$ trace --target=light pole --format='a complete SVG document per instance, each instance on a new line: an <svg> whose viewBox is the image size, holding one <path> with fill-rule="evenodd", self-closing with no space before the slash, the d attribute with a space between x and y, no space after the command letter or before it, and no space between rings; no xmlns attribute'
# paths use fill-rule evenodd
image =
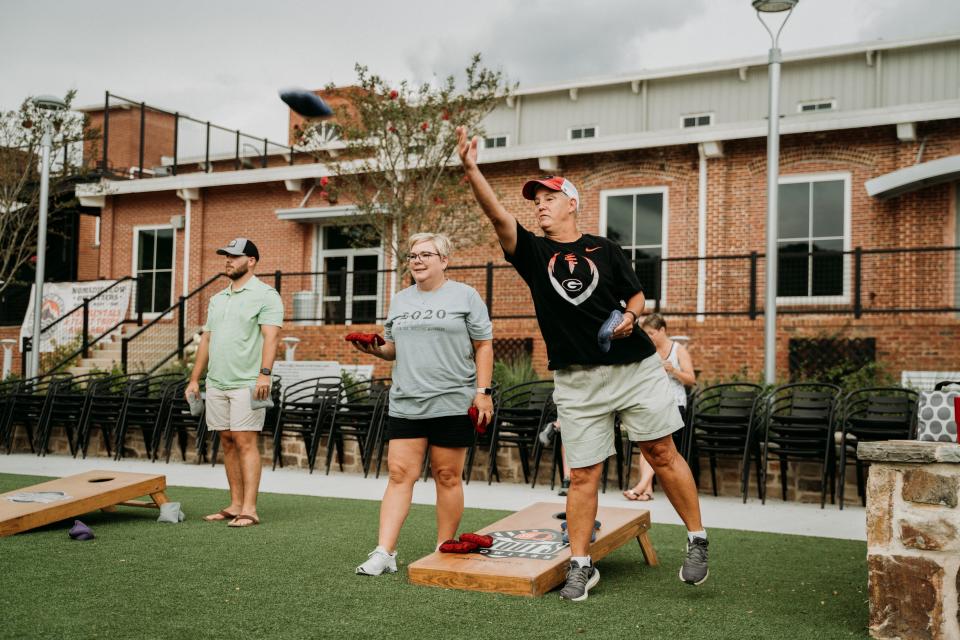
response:
<svg viewBox="0 0 960 640"><path fill-rule="evenodd" d="M764 376L766 384L776 384L776 299L777 289L778 213L779 145L779 101L781 54L778 44L778 38L799 0L752 0L752 5L757 12L758 19L772 38L768 61L769 79L769 93L767 157L766 273L764 319ZM782 13L787 13L776 34L763 19L762 14Z"/></svg>
<svg viewBox="0 0 960 640"><path fill-rule="evenodd" d="M43 131L41 141L41 176L39 208L35 289L33 304L33 329L31 339L30 364L28 376L40 376L39 360L43 287L45 272L45 260L49 187L49 169L52 140L50 123L45 118L41 124ZM55 111L65 110L67 106L62 100L54 96L38 96L31 101L37 108Z"/></svg>

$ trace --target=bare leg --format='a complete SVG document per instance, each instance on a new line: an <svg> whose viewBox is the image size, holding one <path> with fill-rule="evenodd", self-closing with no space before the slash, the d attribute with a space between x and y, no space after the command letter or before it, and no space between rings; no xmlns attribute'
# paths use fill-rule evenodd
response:
<svg viewBox="0 0 960 640"><path fill-rule="evenodd" d="M589 556L589 546L598 505L598 490L602 467L602 462L588 467L571 469L571 481L566 504L566 511L571 552L572 556Z"/></svg>
<svg viewBox="0 0 960 640"><path fill-rule="evenodd" d="M224 459L224 465L230 492L231 500L230 505L224 510L233 514L240 514L243 503L243 494L244 488L239 453L232 432L228 431L219 431L221 445L223 449Z"/></svg>
<svg viewBox="0 0 960 640"><path fill-rule="evenodd" d="M630 490L635 494L639 496L652 496L652 487L654 475L654 469L644 456L641 456L639 464L640 470L640 476L637 484Z"/></svg>
<svg viewBox="0 0 960 640"><path fill-rule="evenodd" d="M394 439L390 441L388 456L389 481L381 505L378 544L390 553L395 551L400 530L408 514L412 499L413 487L419 477L427 445L427 438L416 438L412 439Z"/></svg>
<svg viewBox="0 0 960 640"><path fill-rule="evenodd" d="M258 446L259 432L255 431L238 431L233 433L233 437L236 444L239 460L240 471L242 478L242 499L241 514L257 517L257 511L256 507L262 464Z"/></svg>
<svg viewBox="0 0 960 640"><path fill-rule="evenodd" d="M671 435L667 435L656 440L639 443L644 456L652 466L654 471L659 479L664 492L690 532L703 530L698 493L690 468L676 448Z"/></svg>
<svg viewBox="0 0 960 640"><path fill-rule="evenodd" d="M464 500L462 476L466 453L466 448L453 448L430 446L431 468L435 482L437 494L436 508L437 530L437 545L447 540L455 537L464 511Z"/></svg>

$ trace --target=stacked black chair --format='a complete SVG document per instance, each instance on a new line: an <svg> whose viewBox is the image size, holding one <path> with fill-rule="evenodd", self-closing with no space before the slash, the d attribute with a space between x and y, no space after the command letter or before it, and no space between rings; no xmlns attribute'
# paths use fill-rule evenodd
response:
<svg viewBox="0 0 960 640"><path fill-rule="evenodd" d="M57 373L22 380L11 395L5 423L2 430L5 434L7 453L11 453L17 426L22 426L26 433L28 443L32 452L37 453L38 438L50 409L52 398L52 391L57 384L72 377L69 373Z"/></svg>
<svg viewBox="0 0 960 640"><path fill-rule="evenodd" d="M727 383L714 385L698 390L693 396L690 403L688 436L684 453L688 461L698 460L701 454L708 455L714 497L718 494L717 489L716 462L719 457L733 457L740 459L742 500L746 502L749 483L751 456L757 468L758 497L763 497L763 487L761 482L760 449L757 434L760 424L762 396L762 386L748 383ZM696 476L699 486L699 472Z"/></svg>
<svg viewBox="0 0 960 640"><path fill-rule="evenodd" d="M375 441L372 437L386 406L391 380L387 378L376 378L343 385L333 415L327 442L326 468L325 473L329 474L335 448L340 469L343 470L343 460L344 442L348 439L357 441L360 452L362 465L366 474L372 459Z"/></svg>
<svg viewBox="0 0 960 640"><path fill-rule="evenodd" d="M92 372L57 381L48 392L51 396L50 406L37 437L39 455L46 455L50 436L54 427L61 427L66 434L71 455L76 455L78 428L84 412L90 399L91 383L107 376L107 372Z"/></svg>
<svg viewBox="0 0 960 640"><path fill-rule="evenodd" d="M865 507L866 501L864 463L856 456L858 442L897 439L909 439L912 434L916 413L918 395L916 391L899 387L874 387L852 391L843 400L840 415L838 496L840 510L844 507L845 472L848 461L853 460L856 466L858 494Z"/></svg>
<svg viewBox="0 0 960 640"><path fill-rule="evenodd" d="M303 438L310 471L313 472L319 443L325 429L329 429L342 386L342 382L340 376L327 376L302 380L287 387L283 392L275 420L273 450L273 467L282 466L282 435L286 433L298 435Z"/></svg>
<svg viewBox="0 0 960 640"><path fill-rule="evenodd" d="M181 373L169 373L144 377L130 382L117 423L115 434L115 459L120 460L124 454L127 429L140 428L147 457L152 457L155 440L162 428L162 418L176 386L183 382L184 378Z"/></svg>
<svg viewBox="0 0 960 640"><path fill-rule="evenodd" d="M495 411L490 432L488 484L491 484L495 476L499 483L500 479L496 458L499 450L504 447L516 447L518 451L525 483L531 483L530 455L539 446L538 433L550 421L556 419L556 411L552 401L554 385L552 380L540 380L520 384L503 390L500 395Z"/></svg>
<svg viewBox="0 0 960 640"><path fill-rule="evenodd" d="M833 498L834 484L834 440L836 412L841 391L837 385L815 382L788 383L774 388L766 398L764 416L764 438L762 446L761 482L765 488L768 459L774 455L780 460L780 471L782 498L786 501L787 487L787 462L792 461L817 461L821 468L821 508L825 506L826 492L829 485ZM766 493L764 489L762 499L765 503Z"/></svg>
<svg viewBox="0 0 960 640"><path fill-rule="evenodd" d="M387 423L389 419L389 391L385 398L380 412L380 416L374 429L373 442L376 443L376 450L375 455L376 459L375 472L375 477L379 479L383 461L384 451L389 447L387 436L388 434ZM365 478L367 474L365 471Z"/></svg>
<svg viewBox="0 0 960 640"><path fill-rule="evenodd" d="M20 379L10 379L0 382L0 444L6 445L9 453L10 448L7 437L8 431L8 418L13 405L15 395L19 388L21 383Z"/></svg>
<svg viewBox="0 0 960 640"><path fill-rule="evenodd" d="M130 384L147 376L142 373L112 375L89 382L89 398L78 428L77 443L75 454L79 453L86 459L91 436L94 429L100 430L108 456L113 456L113 444L116 437L118 424L124 407L126 397Z"/></svg>
<svg viewBox="0 0 960 640"><path fill-rule="evenodd" d="M152 457L155 462L160 457L160 447L162 442L165 462L169 463L172 450L174 433L176 433L182 461L186 462L187 457L186 452L190 430L194 432L197 443L202 437L203 412L198 417L191 414L189 404L185 397L185 391L190 381L185 379L172 386L169 398L161 418L162 429L157 430L152 449Z"/></svg>

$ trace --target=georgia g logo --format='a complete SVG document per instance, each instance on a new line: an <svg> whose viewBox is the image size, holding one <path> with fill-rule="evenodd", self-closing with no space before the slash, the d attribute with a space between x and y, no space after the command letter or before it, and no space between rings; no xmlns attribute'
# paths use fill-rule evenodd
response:
<svg viewBox="0 0 960 640"><path fill-rule="evenodd" d="M587 300L596 288L599 282L599 273L594 262L585 256L580 257L573 253L563 254L563 264L557 264L557 258L561 255L559 251L550 258L547 267L548 277L554 289L565 299L573 305L578 305Z"/></svg>

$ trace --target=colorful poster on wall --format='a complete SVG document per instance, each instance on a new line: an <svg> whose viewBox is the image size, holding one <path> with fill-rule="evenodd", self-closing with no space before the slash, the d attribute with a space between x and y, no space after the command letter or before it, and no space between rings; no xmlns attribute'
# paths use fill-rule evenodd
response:
<svg viewBox="0 0 960 640"><path fill-rule="evenodd" d="M91 299L115 283L109 279L97 281L44 283L41 313L42 338L40 344L40 352L50 352L59 346L64 346L79 341L83 326L83 311L77 310L55 324L53 323L83 303L84 298ZM108 291L90 302L88 334L94 338L107 331L125 317L130 304L132 281L125 281L114 286ZM32 336L33 318L34 285L20 334L20 346L24 336Z"/></svg>

